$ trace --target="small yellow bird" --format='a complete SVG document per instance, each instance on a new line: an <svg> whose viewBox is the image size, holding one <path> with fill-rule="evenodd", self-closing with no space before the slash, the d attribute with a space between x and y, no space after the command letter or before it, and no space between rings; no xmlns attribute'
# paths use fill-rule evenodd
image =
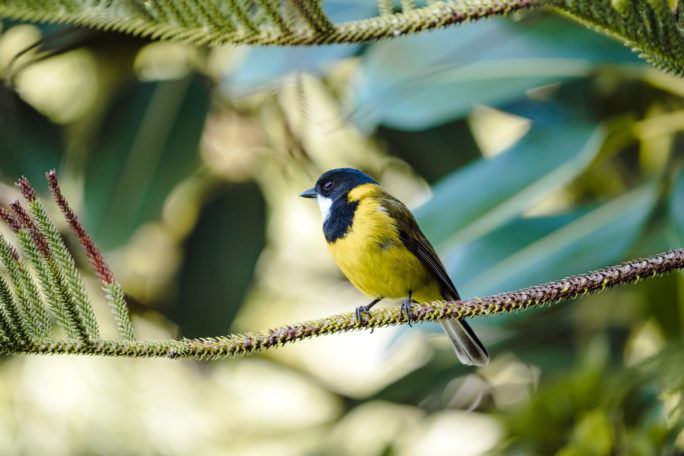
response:
<svg viewBox="0 0 684 456"><path fill-rule="evenodd" d="M357 319L383 298L403 299L401 310L411 324L411 302L425 302L439 300L460 300L459 295L432 246L421 231L410 210L401 202L387 193L367 174L353 168L341 168L328 171L319 178L314 188L305 191L299 196L317 199L323 218L323 230L327 244L337 264L345 275L356 288L374 299L371 303L356 309ZM465 320L455 319L441 322L461 363L468 365L483 366L489 363L489 354Z"/></svg>

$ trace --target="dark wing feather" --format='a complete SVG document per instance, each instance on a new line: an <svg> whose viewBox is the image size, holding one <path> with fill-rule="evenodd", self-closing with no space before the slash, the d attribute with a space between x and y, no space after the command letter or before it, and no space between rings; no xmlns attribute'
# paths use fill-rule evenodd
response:
<svg viewBox="0 0 684 456"><path fill-rule="evenodd" d="M461 300L459 295L434 249L420 229L414 217L407 207L400 201L388 194L384 193L380 202L380 204L396 222L399 230L400 239L410 252L414 254L428 269L439 282L442 290L443 298L454 300Z"/></svg>
<svg viewBox="0 0 684 456"><path fill-rule="evenodd" d="M397 223L400 239L407 249L417 257L428 269L439 282L443 299L460 300L459 295L434 249L422 232L409 209L402 203L390 195L383 192L380 199L380 204ZM441 322L444 329L460 361L465 365L486 366L490 360L486 349L470 327L464 320L455 319Z"/></svg>

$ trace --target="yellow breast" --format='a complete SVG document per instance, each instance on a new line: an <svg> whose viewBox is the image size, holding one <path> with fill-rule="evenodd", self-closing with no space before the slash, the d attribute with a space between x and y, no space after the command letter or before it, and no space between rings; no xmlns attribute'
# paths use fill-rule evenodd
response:
<svg viewBox="0 0 684 456"><path fill-rule="evenodd" d="M328 245L337 264L351 283L364 293L374 298L383 298L398 299L407 297L410 291L416 301L424 301L437 300L442 298L438 282L429 272L418 258L411 253L401 242L396 224L380 204L377 197L378 187L373 184L363 184L349 192L349 201L359 201L352 224L345 236Z"/></svg>

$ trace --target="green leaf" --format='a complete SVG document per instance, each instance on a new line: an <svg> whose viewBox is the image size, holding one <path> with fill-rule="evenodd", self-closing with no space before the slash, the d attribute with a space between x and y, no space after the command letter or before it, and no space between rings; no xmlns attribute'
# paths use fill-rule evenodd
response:
<svg viewBox="0 0 684 456"><path fill-rule="evenodd" d="M607 63L635 63L639 60L621 45L573 23L552 17L547 17L535 23L501 20L483 21L467 25L375 44L363 55L360 75L356 88L356 117L366 130L379 122L397 129L417 130L440 124L467 114L476 103L497 106L501 106L524 97L527 90L543 85L587 76L599 65Z"/></svg>
<svg viewBox="0 0 684 456"><path fill-rule="evenodd" d="M446 256L446 266L462 296L480 296L534 285L575 274L579 271L591 270L622 260L625 254L638 238L657 200L658 194L655 183L648 183L595 208L552 217L525 218L516 220L472 243L455 249Z"/></svg>
<svg viewBox="0 0 684 456"><path fill-rule="evenodd" d="M52 123L20 98L17 94L3 85L0 85L0 152L1 161L0 176L10 181L14 181L18 176L25 175L31 180L37 182L39 190L47 190L47 186L43 177L46 170L58 168L63 154L63 142L62 131L60 127Z"/></svg>
<svg viewBox="0 0 684 456"><path fill-rule="evenodd" d="M352 55L358 50L358 46L350 45L339 45L335 46L307 47L257 47L251 50L242 65L235 71L230 73L223 82L223 87L227 92L238 96L269 88L277 84L277 80L290 73L299 72L318 73L326 67Z"/></svg>
<svg viewBox="0 0 684 456"><path fill-rule="evenodd" d="M204 207L195 229L185 243L185 258L179 274L178 295L169 316L178 323L184 337L195 337L228 333L232 322L240 307L251 284L257 260L265 244L265 203L258 187L252 183L241 183L227 186Z"/></svg>
<svg viewBox="0 0 684 456"><path fill-rule="evenodd" d="M414 171L432 185L437 181L447 177L453 170L464 166L483 157L480 149L473 136L467 121L461 119L459 120L417 132L393 129L381 126L375 131L373 136L383 143L387 144L387 149L392 151L392 155L401 159L410 164ZM454 153L453 147L454 143L458 143L458 153Z"/></svg>
<svg viewBox="0 0 684 456"><path fill-rule="evenodd" d="M156 219L168 194L177 183L194 172L199 163L197 150L209 102L208 90L199 78L141 84L124 95L110 110L91 152L86 172L85 195L87 226L93 235L104 248L111 248L127 241L138 226L145 222Z"/></svg>
<svg viewBox="0 0 684 456"><path fill-rule="evenodd" d="M574 119L566 123L535 125L521 141L508 151L490 160L482 159L457 171L436 185L431 199L414 212L428 238L435 245L448 241L452 244L466 243L489 232L519 214L544 195L568 182L584 170L595 158L602 140L602 131L594 126Z"/></svg>
<svg viewBox="0 0 684 456"><path fill-rule="evenodd" d="M669 212L670 222L677 240L677 245L680 246L684 245L684 168L679 173L669 201Z"/></svg>

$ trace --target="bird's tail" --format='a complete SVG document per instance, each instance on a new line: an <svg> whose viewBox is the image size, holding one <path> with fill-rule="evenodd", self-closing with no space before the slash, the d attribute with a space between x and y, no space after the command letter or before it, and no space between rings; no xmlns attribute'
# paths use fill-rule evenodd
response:
<svg viewBox="0 0 684 456"><path fill-rule="evenodd" d="M460 362L466 365L485 366L489 363L489 357L488 352L470 327L464 320L453 319L442 321L441 323L453 347Z"/></svg>

